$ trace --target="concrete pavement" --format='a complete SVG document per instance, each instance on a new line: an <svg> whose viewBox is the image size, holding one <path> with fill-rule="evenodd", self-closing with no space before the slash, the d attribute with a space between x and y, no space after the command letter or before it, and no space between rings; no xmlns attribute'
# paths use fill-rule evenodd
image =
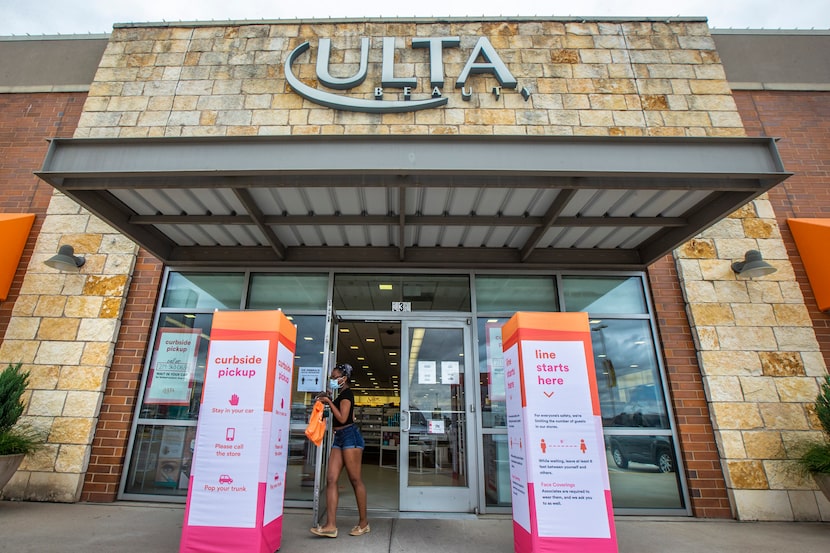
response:
<svg viewBox="0 0 830 553"><path fill-rule="evenodd" d="M0 551L20 553L57 553L68 551L79 553L174 553L178 551L184 510L182 505L119 502L108 504L83 503L69 504L0 501ZM311 514L309 510L287 509L284 518L281 553L445 553L513 553L512 520L507 516L488 516L453 518L371 518L371 534L352 538L346 531L355 523L354 517L344 514L338 516L342 535L336 539L319 538L310 534ZM699 552L760 553L827 553L830 549L830 523L756 522L683 518L617 517L616 524L620 553L695 553Z"/></svg>

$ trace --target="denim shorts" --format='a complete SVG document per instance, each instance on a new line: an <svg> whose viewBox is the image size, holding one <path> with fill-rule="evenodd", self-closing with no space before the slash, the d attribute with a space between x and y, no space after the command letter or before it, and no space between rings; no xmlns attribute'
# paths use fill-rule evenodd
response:
<svg viewBox="0 0 830 553"><path fill-rule="evenodd" d="M353 424L342 429L336 430L334 432L334 438L332 448L343 449L350 449L352 448L365 449L365 443L361 433L357 425Z"/></svg>

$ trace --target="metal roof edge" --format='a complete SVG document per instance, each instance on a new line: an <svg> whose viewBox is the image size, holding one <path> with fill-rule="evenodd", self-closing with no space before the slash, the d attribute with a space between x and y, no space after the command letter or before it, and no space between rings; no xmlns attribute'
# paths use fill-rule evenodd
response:
<svg viewBox="0 0 830 553"><path fill-rule="evenodd" d="M113 24L113 29L128 28L157 27L204 27L254 25L300 24L382 23L408 23L473 22L525 22L540 21L588 23L586 22L708 22L708 18L704 16L668 16L664 17L646 16L605 17L595 16L518 16L501 15L497 16L477 16L381 17L306 18L288 19L279 19L207 21L197 21L126 22Z"/></svg>
<svg viewBox="0 0 830 553"><path fill-rule="evenodd" d="M771 82L733 82L729 81L729 86L732 91L743 91L750 90L755 91L759 90L772 91L807 92L826 92L830 91L830 83L803 83Z"/></svg>
<svg viewBox="0 0 830 553"><path fill-rule="evenodd" d="M88 93L90 89L90 84L69 84L67 85L33 85L11 86L0 86L0 94L29 94L52 93Z"/></svg>
<svg viewBox="0 0 830 553"><path fill-rule="evenodd" d="M99 33L93 34L73 34L41 35L14 35L0 36L0 42L29 41L51 41L74 40L107 40L111 37L109 33Z"/></svg>
<svg viewBox="0 0 830 553"><path fill-rule="evenodd" d="M709 32L713 35L803 35L807 36L814 35L830 35L830 29L763 29L748 29L718 28L712 27Z"/></svg>

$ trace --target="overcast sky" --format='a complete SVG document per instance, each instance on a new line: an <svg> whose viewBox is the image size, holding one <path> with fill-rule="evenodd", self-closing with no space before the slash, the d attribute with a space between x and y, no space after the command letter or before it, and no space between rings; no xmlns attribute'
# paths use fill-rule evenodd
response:
<svg viewBox="0 0 830 553"><path fill-rule="evenodd" d="M720 28L811 29L830 29L830 0L525 0L521 1L497 0L331 0L75 0L0 0L0 36L105 33L110 32L114 23L174 21L212 21L343 17L458 16L636 16L708 16L710 27Z"/></svg>

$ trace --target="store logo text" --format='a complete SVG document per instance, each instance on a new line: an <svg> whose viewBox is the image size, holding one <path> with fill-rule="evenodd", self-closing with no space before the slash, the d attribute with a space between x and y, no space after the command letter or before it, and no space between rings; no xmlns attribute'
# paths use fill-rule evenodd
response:
<svg viewBox="0 0 830 553"><path fill-rule="evenodd" d="M448 47L459 47L460 37L418 37L411 40L411 48L425 48L429 50L431 98L412 101L411 94L417 83L416 77L395 77L394 70L395 37L384 37L382 55L382 86L374 88L374 100L344 96L317 89L303 83L292 71L293 62L310 48L310 44L305 42L296 47L287 58L284 68L287 81L297 94L315 103L340 110L373 113L390 113L416 111L445 105L448 101L441 90L445 82L443 67L443 48ZM470 100L473 90L465 85L470 74L492 74L501 85L491 90L498 99L503 89L516 89L519 85L486 37L480 36L455 84L455 88L460 89L463 100ZM320 83L335 90L349 90L363 83L367 76L369 49L369 38L363 37L361 41L361 51L359 68L355 74L349 77L333 77L329 70L331 47L331 39L319 38L316 74ZM401 89L404 100L383 100L384 88ZM531 95L526 88L522 88L521 93L526 101Z"/></svg>

